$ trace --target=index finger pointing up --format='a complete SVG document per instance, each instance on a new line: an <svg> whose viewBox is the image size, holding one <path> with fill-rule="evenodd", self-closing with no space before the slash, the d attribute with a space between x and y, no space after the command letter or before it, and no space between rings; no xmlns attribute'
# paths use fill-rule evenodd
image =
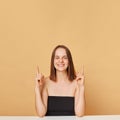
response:
<svg viewBox="0 0 120 120"><path fill-rule="evenodd" d="M80 74L81 73L83 76L84 74L84 66L82 65Z"/></svg>
<svg viewBox="0 0 120 120"><path fill-rule="evenodd" d="M37 66L37 74L39 74L39 66Z"/></svg>

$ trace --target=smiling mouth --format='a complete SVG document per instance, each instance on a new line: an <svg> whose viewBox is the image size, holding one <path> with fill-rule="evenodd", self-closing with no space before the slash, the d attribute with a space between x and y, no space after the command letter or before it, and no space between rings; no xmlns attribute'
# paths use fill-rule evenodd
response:
<svg viewBox="0 0 120 120"><path fill-rule="evenodd" d="M62 67L65 66L64 64L60 64L56 66Z"/></svg>

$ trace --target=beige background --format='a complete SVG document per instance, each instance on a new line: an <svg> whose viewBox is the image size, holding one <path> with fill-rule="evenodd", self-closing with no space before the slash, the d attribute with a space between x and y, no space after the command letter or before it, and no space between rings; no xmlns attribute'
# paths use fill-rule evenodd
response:
<svg viewBox="0 0 120 120"><path fill-rule="evenodd" d="M118 0L18 0L1 0L0 3L0 115L36 115L34 99L34 81L36 70L36 66L39 65L41 71L45 76L49 76L49 70L51 53L54 47L59 44L63 44L69 47L72 53L75 66L78 71L83 63L84 64L85 70L86 82L85 80L86 100L86 115L111 114L120 114L120 57L120 1Z"/></svg>

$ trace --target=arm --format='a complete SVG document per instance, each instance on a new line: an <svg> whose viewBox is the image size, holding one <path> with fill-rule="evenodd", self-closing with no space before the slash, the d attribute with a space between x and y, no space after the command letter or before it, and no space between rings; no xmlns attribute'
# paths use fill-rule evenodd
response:
<svg viewBox="0 0 120 120"><path fill-rule="evenodd" d="M80 116L79 117L84 115L85 111L85 99L84 90L84 86L80 86L80 87L77 85L75 96L75 112L76 116Z"/></svg>
<svg viewBox="0 0 120 120"><path fill-rule="evenodd" d="M38 116L42 117L45 116L47 109L47 99L48 97L46 83L44 77L40 72L39 74L39 69L38 67L37 74L35 81L35 103L36 109Z"/></svg>
<svg viewBox="0 0 120 120"><path fill-rule="evenodd" d="M45 116L45 115L47 111L47 89L45 88L43 88L43 90L37 86L35 88L35 103L36 109L38 116L42 117Z"/></svg>
<svg viewBox="0 0 120 120"><path fill-rule="evenodd" d="M75 112L76 116L83 116L85 112L85 100L84 85L84 73L83 66L81 72L77 74L76 79L76 84L75 99Z"/></svg>

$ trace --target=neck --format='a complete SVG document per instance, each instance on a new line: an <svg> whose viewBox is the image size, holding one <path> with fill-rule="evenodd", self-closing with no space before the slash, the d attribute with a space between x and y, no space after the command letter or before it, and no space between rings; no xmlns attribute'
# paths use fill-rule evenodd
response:
<svg viewBox="0 0 120 120"><path fill-rule="evenodd" d="M67 71L62 72L64 71L60 72L62 71L57 71L56 74L57 80L58 82L67 81L68 80Z"/></svg>

